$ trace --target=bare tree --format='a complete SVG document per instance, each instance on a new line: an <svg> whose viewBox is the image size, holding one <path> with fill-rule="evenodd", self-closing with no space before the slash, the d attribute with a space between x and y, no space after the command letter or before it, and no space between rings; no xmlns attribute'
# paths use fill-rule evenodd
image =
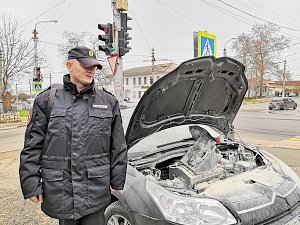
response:
<svg viewBox="0 0 300 225"><path fill-rule="evenodd" d="M252 53L253 45L253 41L250 34L247 34L243 33L236 38L236 41L234 41L232 46L236 53L237 58L245 65L245 71L249 84L248 97L250 97L250 90L253 90L255 84L254 80L256 80L256 68L254 67Z"/></svg>
<svg viewBox="0 0 300 225"><path fill-rule="evenodd" d="M1 80L0 87L0 95L2 99L3 111L6 112L7 110L4 103L5 101L5 93L11 83L20 79L20 77L24 77L29 74L33 72L33 47L30 43L30 39L24 40L22 37L23 32L18 22L13 20L9 17L4 14L1 15L0 34L0 47L3 53L3 57L2 68L0 76Z"/></svg>
<svg viewBox="0 0 300 225"><path fill-rule="evenodd" d="M241 61L247 65L251 70L251 79L256 79L256 81L252 81L253 84L258 85L260 98L263 94L264 88L264 82L266 73L272 71L276 70L275 62L280 60L282 51L287 48L291 40L284 36L279 34L280 28L274 24L268 24L258 24L253 27L250 34L243 34L239 36L235 41L234 45L237 57Z"/></svg>
<svg viewBox="0 0 300 225"><path fill-rule="evenodd" d="M65 31L63 34L64 44L60 45L59 50L59 54L65 56L64 60L65 62L67 56L67 52L72 48L76 47L77 46L85 46L89 47L94 50L97 56L97 58L100 62L103 67L101 71L97 70L96 75L96 81L98 85L102 85L106 84L110 82L112 78L110 70L105 59L103 55L103 53L98 50L99 41L97 38L97 36L89 32L77 32L79 33Z"/></svg>

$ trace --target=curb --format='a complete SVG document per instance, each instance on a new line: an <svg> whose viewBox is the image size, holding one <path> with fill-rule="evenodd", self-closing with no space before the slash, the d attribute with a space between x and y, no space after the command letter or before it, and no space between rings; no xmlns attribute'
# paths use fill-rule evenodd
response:
<svg viewBox="0 0 300 225"><path fill-rule="evenodd" d="M23 125L18 125L12 126L3 127L1 128L0 126L0 130L8 130L17 128L21 127L26 126L25 124Z"/></svg>

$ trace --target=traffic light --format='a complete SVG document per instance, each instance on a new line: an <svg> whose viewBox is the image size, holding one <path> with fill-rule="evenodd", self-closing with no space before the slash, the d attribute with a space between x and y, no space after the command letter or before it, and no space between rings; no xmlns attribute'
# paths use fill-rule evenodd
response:
<svg viewBox="0 0 300 225"><path fill-rule="evenodd" d="M122 13L122 12L120 13L121 19L121 31L118 32L118 40L119 52L119 56L123 56L131 50L131 48L132 47L128 46L129 42L129 40L133 40L132 39L129 35L128 30L132 30L132 28L126 25L128 20L132 20L133 19L126 14L128 13Z"/></svg>
<svg viewBox="0 0 300 225"><path fill-rule="evenodd" d="M108 24L98 24L98 29L104 32L104 34L97 35L99 40L104 42L106 44L102 45L99 45L99 50L105 52L106 55L111 55L114 50L113 45L113 28L111 23L106 23Z"/></svg>
<svg viewBox="0 0 300 225"><path fill-rule="evenodd" d="M41 82L42 80L41 68L39 67L35 67L35 78L34 76L33 81Z"/></svg>

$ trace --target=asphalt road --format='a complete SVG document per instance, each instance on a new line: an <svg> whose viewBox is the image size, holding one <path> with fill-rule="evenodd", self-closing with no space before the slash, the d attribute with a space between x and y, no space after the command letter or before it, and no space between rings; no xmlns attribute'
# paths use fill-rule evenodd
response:
<svg viewBox="0 0 300 225"><path fill-rule="evenodd" d="M234 124L235 129L236 133L236 137L240 136L243 139L249 141L254 144L260 144L264 143L264 145L269 146L273 142L274 147L283 147L289 148L300 149L300 107L295 110L290 109L288 110L268 110L268 103L260 103L258 104L254 104L246 105L242 106L235 119ZM299 97L297 100L300 106L300 102Z"/></svg>
<svg viewBox="0 0 300 225"><path fill-rule="evenodd" d="M10 151L19 150L23 148L24 139L24 135L26 127L24 126L20 127L12 128L8 129L4 129L0 130L0 138L1 142L0 147L0 152Z"/></svg>
<svg viewBox="0 0 300 225"><path fill-rule="evenodd" d="M299 107L295 110L268 110L268 103L263 103L244 105L243 104L234 121L234 125L236 133L235 137L256 145L262 145L270 147L274 147L287 148L292 147L297 149L300 148L300 130L300 98L296 98ZM0 138L1 142L0 147L0 152L19 150L23 148L25 126L11 129L0 129ZM289 140L293 139L293 141Z"/></svg>
<svg viewBox="0 0 300 225"><path fill-rule="evenodd" d="M300 110L290 110L269 112L266 102L261 104L256 104L243 106L237 116L235 124L237 134L241 139L246 141L251 144L258 145L262 148L273 154L285 162L300 176L300 145L296 135L300 135ZM8 129L0 129L0 200L0 225L58 225L57 220L49 218L45 214L41 212L39 203L36 205L27 200L23 199L20 188L18 176L19 160L20 151L23 147L25 127L26 126Z"/></svg>

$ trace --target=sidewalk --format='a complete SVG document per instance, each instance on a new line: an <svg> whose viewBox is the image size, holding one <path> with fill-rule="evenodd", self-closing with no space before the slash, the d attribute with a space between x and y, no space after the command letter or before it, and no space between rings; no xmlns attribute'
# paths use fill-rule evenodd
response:
<svg viewBox="0 0 300 225"><path fill-rule="evenodd" d="M27 117L21 117L21 121L19 122L14 122L4 123L0 123L0 130L12 129L15 128L23 126L26 126L27 124Z"/></svg>

